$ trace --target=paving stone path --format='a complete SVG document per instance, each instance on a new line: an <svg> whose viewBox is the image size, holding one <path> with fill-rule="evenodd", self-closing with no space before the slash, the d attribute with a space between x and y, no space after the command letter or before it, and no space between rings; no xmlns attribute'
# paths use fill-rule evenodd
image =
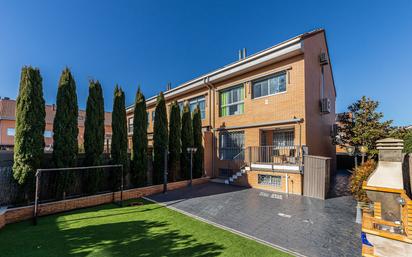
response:
<svg viewBox="0 0 412 257"><path fill-rule="evenodd" d="M168 192L166 195L162 194L151 196L149 198L190 214L248 235L281 247L305 256L361 256L360 225L355 223L355 203L350 196L336 197L325 201L301 196L281 194L276 194L266 191L259 190L214 183L208 183L190 188L186 188Z"/></svg>

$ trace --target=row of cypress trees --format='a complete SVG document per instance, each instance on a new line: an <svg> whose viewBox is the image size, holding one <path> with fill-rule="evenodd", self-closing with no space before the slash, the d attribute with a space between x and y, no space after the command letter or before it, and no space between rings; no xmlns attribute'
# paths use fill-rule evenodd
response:
<svg viewBox="0 0 412 257"><path fill-rule="evenodd" d="M195 108L192 119L189 106L185 103L182 115L177 101L172 102L170 106L169 117L169 123L167 117L167 110L164 95L162 92L158 95L155 111L153 133L153 169L152 178L147 178L147 157L148 151L147 128L148 120L145 98L139 86L136 96L134 108L132 148L131 161L131 176L133 184L140 186L146 185L149 180L154 184L159 184L163 183L165 166L167 157L168 173L167 181L171 182L183 179L188 179L190 175L190 156L187 152L187 147L196 147L198 150L194 156L193 163L193 177L202 177L203 163L203 152L202 139L201 116L199 107Z"/></svg>
<svg viewBox="0 0 412 257"><path fill-rule="evenodd" d="M16 124L14 153L13 176L27 195L33 188L34 173L40 166L43 159L45 122L46 114L43 93L42 78L38 69L31 67L23 67L22 71L16 108ZM75 81L69 69L65 68L60 76L56 101L56 112L53 124L53 142L52 166L57 168L76 167L78 159L78 107ZM89 95L87 101L84 138L85 156L85 165L101 165L104 145L104 104L102 88L99 82L91 80L89 84ZM63 197L68 188L73 182L74 176L73 172L58 172L54 182L56 194L59 198ZM99 173L96 169L88 173L84 185L84 191L91 192L96 192L99 184Z"/></svg>
<svg viewBox="0 0 412 257"><path fill-rule="evenodd" d="M203 168L203 153L200 110L198 106L195 110L192 119L189 105L185 105L182 114L176 101L171 104L169 116L171 121L168 125L166 105L163 93L159 93L155 113L153 144L153 184L163 183L163 173L165 166L166 151L169 151L168 160L169 170L168 181L175 181L188 178L190 169L190 157L186 150L189 146L199 149L194 156L193 165L194 177L201 177ZM33 185L34 172L40 167L44 152L45 108L45 102L43 97L42 78L38 69L30 67L23 67L21 74L20 86L16 109L16 126L13 173L15 179L21 185ZM116 85L113 98L111 159L113 164L122 164L125 171L129 170L131 181L135 186L143 186L147 184L148 154L147 126L148 122L145 98L139 86L136 95L134 109L134 122L130 164L128 159L127 146L127 129L125 99L125 95L121 87ZM78 163L78 111L76 84L70 71L67 67L62 73L59 81L56 102L56 112L53 125L53 166L58 168L75 167ZM89 94L87 100L84 138L85 160L84 165L90 166L101 165L104 146L104 103L102 87L99 81L90 80L89 85ZM74 180L74 174L70 172L60 172L55 179L56 190L58 197L63 197ZM93 193L98 190L101 173L98 169L88 172L84 180L85 191ZM114 179L119 180L118 176Z"/></svg>
<svg viewBox="0 0 412 257"><path fill-rule="evenodd" d="M202 127L201 122L201 114L199 106L196 107L192 117L189 105L185 103L181 114L177 100L171 103L169 115L169 127L167 121L165 100L162 92L158 95L155 113L153 142L154 160L154 174L153 179L155 184L160 184L163 180L165 165L166 152L168 152L168 168L169 166L168 177L168 181L174 181L182 179L188 179L190 176L190 155L187 151L187 148L195 147L197 150L193 157L193 178L202 177L203 165Z"/></svg>

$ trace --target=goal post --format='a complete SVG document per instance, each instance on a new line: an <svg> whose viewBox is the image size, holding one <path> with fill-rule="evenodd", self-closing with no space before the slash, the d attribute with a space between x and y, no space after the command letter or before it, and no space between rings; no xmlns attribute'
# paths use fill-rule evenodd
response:
<svg viewBox="0 0 412 257"><path fill-rule="evenodd" d="M124 174L123 165L119 164L114 165L109 165L87 166L80 167L60 168L37 169L35 175L35 188L34 205L33 222L35 226L37 223L38 211L39 201L40 203L39 197L41 185L41 177L42 173L47 172L60 172L64 171L69 172L86 172L91 170L112 168L116 168L120 169L120 183L119 188L114 187L112 191L113 195L113 202L120 207L123 207L123 201L124 179ZM120 190L120 202L116 204L115 198L115 194L117 190Z"/></svg>

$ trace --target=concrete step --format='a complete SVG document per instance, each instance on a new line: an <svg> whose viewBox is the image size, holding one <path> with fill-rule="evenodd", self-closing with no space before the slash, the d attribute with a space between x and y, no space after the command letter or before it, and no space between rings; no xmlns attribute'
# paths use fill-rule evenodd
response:
<svg viewBox="0 0 412 257"><path fill-rule="evenodd" d="M224 182L228 179L217 178L213 178L215 179L210 179L210 182L216 183L227 184Z"/></svg>

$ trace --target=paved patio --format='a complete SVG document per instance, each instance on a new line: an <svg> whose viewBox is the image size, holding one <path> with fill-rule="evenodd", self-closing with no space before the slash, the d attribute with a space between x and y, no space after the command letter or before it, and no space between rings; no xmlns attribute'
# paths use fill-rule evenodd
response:
<svg viewBox="0 0 412 257"><path fill-rule="evenodd" d="M281 194L255 189L251 189L228 185L213 183L208 183L202 185L168 192L166 195L160 194L148 197L150 199L165 204L170 207L241 233L305 256L360 256L361 252L360 231L360 225L355 223L355 203L350 196L332 198L325 201L299 196Z"/></svg>

